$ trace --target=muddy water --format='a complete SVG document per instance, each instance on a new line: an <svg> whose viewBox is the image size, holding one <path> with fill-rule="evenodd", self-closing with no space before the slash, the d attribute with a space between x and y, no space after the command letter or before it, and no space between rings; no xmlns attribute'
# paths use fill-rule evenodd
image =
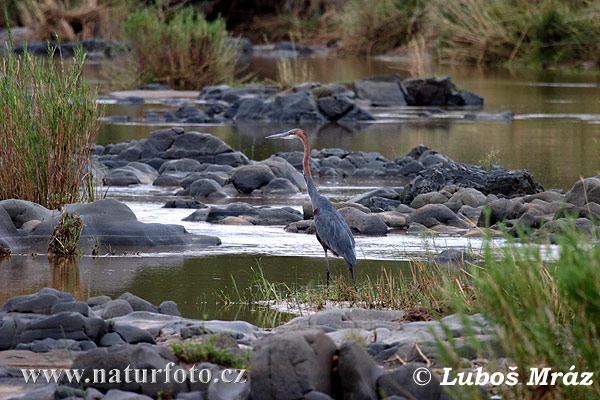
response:
<svg viewBox="0 0 600 400"><path fill-rule="evenodd" d="M421 143L445 153L458 162L477 163L491 149L499 150L500 164L510 168L527 168L544 186L568 189L578 177L596 174L600 153L593 140L600 136L600 75L591 73L541 72L439 67L435 71L436 75L449 74L460 86L481 94L486 100L484 112L494 113L510 110L516 114L513 122L466 120L462 111L453 111L430 118L417 117L418 110L397 108L370 110L380 118L377 123L348 125L306 125L312 148L339 147L351 150L377 151L389 158L405 155L413 146ZM0 301L13 295L33 292L47 285L75 293L81 300L100 293L115 297L128 290L157 304L168 299L177 301L184 316L199 318L242 319L264 326L271 326L291 317L285 314L270 312L261 307L235 304L226 306L224 299L235 302L239 292L243 296L259 263L269 279L291 285L321 284L324 276L324 261L321 248L314 236L284 233L283 227L238 227L180 222L193 210L165 210L160 207L173 195L172 191L145 186L125 189L110 188L108 196L125 201L143 222L182 223L190 232L220 236L224 245L214 248L196 248L185 251L96 258L82 257L68 263L49 260L44 256L15 256L0 263ZM357 279L374 278L384 266L395 273L408 268L408 260L425 258L448 247L480 249L481 241L451 237L431 238L392 233L382 238L357 237ZM216 126L192 126L188 128L214 134L253 159L263 159L277 151L301 150L298 144L291 141L264 141L263 136L292 127L285 124L252 123ZM341 59L309 59L317 81L343 81L383 73L398 72L402 64L378 61L367 62ZM332 199L343 200L370 188L383 185L399 187L405 183L394 181L320 180L318 184L322 192ZM97 142L103 144L143 138L151 131L161 126L136 123L103 123ZM107 115L129 115L140 118L148 112L172 110L174 106L157 103L140 106L107 105ZM246 196L231 200L246 201L256 204L289 205L299 209L306 196L299 195L289 198L254 198ZM275 72L273 59L254 59L251 66L260 76L272 78ZM332 261L332 272L347 275L347 268L341 259Z"/></svg>

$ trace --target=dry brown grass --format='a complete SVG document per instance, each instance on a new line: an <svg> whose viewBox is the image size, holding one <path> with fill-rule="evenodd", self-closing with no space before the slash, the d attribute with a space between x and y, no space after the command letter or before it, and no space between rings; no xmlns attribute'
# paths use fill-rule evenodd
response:
<svg viewBox="0 0 600 400"><path fill-rule="evenodd" d="M314 81L314 73L305 59L293 58L280 58L276 60L277 72L277 80L273 83L281 90L287 89L299 84Z"/></svg>

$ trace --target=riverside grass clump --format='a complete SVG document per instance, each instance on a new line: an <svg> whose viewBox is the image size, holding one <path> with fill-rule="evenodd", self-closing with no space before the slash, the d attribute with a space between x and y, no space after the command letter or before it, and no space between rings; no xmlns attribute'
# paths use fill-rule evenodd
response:
<svg viewBox="0 0 600 400"><path fill-rule="evenodd" d="M204 85L233 82L235 78L235 67L239 52L238 47L231 41L223 19L207 21L202 13L190 7L182 8L169 13L156 6L141 9L129 15L124 22L125 37L133 43L133 60L137 69L136 83L157 83L166 84L177 89L201 89Z"/></svg>
<svg viewBox="0 0 600 400"><path fill-rule="evenodd" d="M453 63L498 64L568 65L575 66L584 62L591 62L597 64L600 60L600 1L596 0L571 1L543 0L535 1L513 0L460 0L456 1L437 1L430 11L432 27L434 25L439 38L438 52L441 59Z"/></svg>
<svg viewBox="0 0 600 400"><path fill-rule="evenodd" d="M31 201L54 210L67 203L93 200L94 195L90 164L91 146L99 129L102 111L96 103L97 91L88 85L81 76L86 57L82 49L76 49L74 59L67 63L60 58L54 59L54 50L50 49L48 59L36 59L26 51L22 58L12 53L12 39L8 50L0 59L0 200L12 198Z"/></svg>
<svg viewBox="0 0 600 400"><path fill-rule="evenodd" d="M48 247L48 253L58 256L69 256L76 255L79 250L79 241L83 228L83 223L79 215L73 214L63 211L60 219L54 228Z"/></svg>
<svg viewBox="0 0 600 400"><path fill-rule="evenodd" d="M571 228L556 238L559 249L557 261L545 261L549 255L543 246L525 241L516 242L511 240L499 250L486 246L483 267L472 271L472 289L475 302L466 310L461 293L448 284L444 290L455 312L470 314L480 311L493 327L493 331L498 337L502 352L509 365L515 366L522 383L529 383L531 368L549 368L551 372L579 372L579 381L583 372L593 372L595 376L591 385L565 385L560 377L555 385L549 384L551 378L548 374L548 385L502 385L496 388L503 398L546 399L587 399L600 397L600 383L597 378L600 368L600 251L596 239L576 232ZM459 372L463 367L458 346L447 347L438 342L442 364ZM482 359L487 359L496 351L477 344L474 340L474 348L478 350ZM489 363L486 368L490 371L498 370L507 372L506 367ZM464 393L465 398L478 393Z"/></svg>
<svg viewBox="0 0 600 400"><path fill-rule="evenodd" d="M171 343L170 347L177 358L189 364L196 364L204 362L209 362L220 366L246 370L249 369L249 353L241 354L234 353L226 348L229 342L227 333L221 333L219 334L213 334L202 337Z"/></svg>

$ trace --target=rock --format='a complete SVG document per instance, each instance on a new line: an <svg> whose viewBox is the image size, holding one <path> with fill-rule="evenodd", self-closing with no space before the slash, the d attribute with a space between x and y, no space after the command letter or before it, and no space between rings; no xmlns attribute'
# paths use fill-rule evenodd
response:
<svg viewBox="0 0 600 400"><path fill-rule="evenodd" d="M118 299L125 300L129 303L134 311L145 311L156 312L157 308L149 302L139 297L128 292L121 294Z"/></svg>
<svg viewBox="0 0 600 400"><path fill-rule="evenodd" d="M105 334L100 341L100 345L103 347L108 347L120 345L128 343L117 333L115 332L111 332L106 334Z"/></svg>
<svg viewBox="0 0 600 400"><path fill-rule="evenodd" d="M267 184L275 178L275 176L269 167L264 165L249 165L240 167L235 170L231 179L236 188L243 194L248 194L257 189Z"/></svg>
<svg viewBox="0 0 600 400"><path fill-rule="evenodd" d="M385 235L387 232L387 226L381 217L376 214L367 214L353 207L347 207L339 210L340 213L344 218L352 230L361 234L368 235Z"/></svg>
<svg viewBox="0 0 600 400"><path fill-rule="evenodd" d="M582 180L578 180L566 194L565 197L566 202L573 204L579 207L583 206L588 202L600 203L600 177L590 177Z"/></svg>
<svg viewBox="0 0 600 400"><path fill-rule="evenodd" d="M294 185L288 180L284 178L275 178L266 185L262 187L261 193L267 195L287 195L299 193L298 187Z"/></svg>
<svg viewBox="0 0 600 400"><path fill-rule="evenodd" d="M467 229L471 227L471 225L461 219L453 212L449 208L442 204L428 204L416 210L410 214L406 220L406 222L410 225L417 223L429 228L439 224L447 225L459 228Z"/></svg>
<svg viewBox="0 0 600 400"><path fill-rule="evenodd" d="M338 372L340 383L344 399L378 399L376 391L376 384L378 376L384 373L383 369L378 367L363 347L354 341L347 341L339 349Z"/></svg>
<svg viewBox="0 0 600 400"><path fill-rule="evenodd" d="M328 121L366 121L375 119L371 114L354 104L346 95L340 94L332 96L324 97L319 98L317 102L319 109Z"/></svg>
<svg viewBox="0 0 600 400"><path fill-rule="evenodd" d="M432 377L430 381L424 385L420 385L415 382L414 374L418 373L418 368L426 368L425 364L415 363L408 363L393 371L382 375L377 380L377 390L389 396L397 395L413 399L423 400L427 399L446 400L452 399L441 386L440 379L434 372L427 368L429 374L423 373L423 380L430 376Z"/></svg>
<svg viewBox="0 0 600 400"><path fill-rule="evenodd" d="M163 152L167 150L173 143L178 136L183 133L183 129L179 128L170 128L168 129L163 129L151 132L148 137L148 140L158 151Z"/></svg>
<svg viewBox="0 0 600 400"><path fill-rule="evenodd" d="M211 179L199 179L193 182L189 188L188 195L197 198L221 198L228 197L226 193L222 189L220 185L215 181Z"/></svg>
<svg viewBox="0 0 600 400"><path fill-rule="evenodd" d="M110 389L102 398L102 400L152 400L152 397L145 395L134 393L128 391L124 391L117 389Z"/></svg>
<svg viewBox="0 0 600 400"><path fill-rule="evenodd" d="M357 203L368 207L369 200L374 197L378 197L395 200L395 199L399 199L399 194L393 188L389 187L379 187L381 188L374 189L366 192L360 195L358 195L348 200L348 202Z"/></svg>
<svg viewBox="0 0 600 400"><path fill-rule="evenodd" d="M455 88L449 77L436 78L431 78L422 79L416 78L403 80L402 84L412 101L409 101L409 105L422 106L444 106Z"/></svg>
<svg viewBox="0 0 600 400"><path fill-rule="evenodd" d="M166 202L163 208L183 208L196 209L205 208L206 206L205 204L195 199L183 199L179 200L170 200Z"/></svg>
<svg viewBox="0 0 600 400"><path fill-rule="evenodd" d="M107 303L112 299L108 296L95 296L95 297L88 298L86 302L89 307L93 307L106 304Z"/></svg>
<svg viewBox="0 0 600 400"><path fill-rule="evenodd" d="M413 209L418 209L428 204L443 204L449 201L449 193L445 192L439 192L435 191L435 192L422 193L414 198L410 205Z"/></svg>
<svg viewBox="0 0 600 400"><path fill-rule="evenodd" d="M185 122L190 123L203 123L208 122L209 118L202 110L195 108L193 105L187 104L175 110L174 115Z"/></svg>
<svg viewBox="0 0 600 400"><path fill-rule="evenodd" d="M355 330L359 329L372 330L378 328L388 327L390 329L399 329L398 323L405 315L403 311L392 311L370 310L355 308L350 309L330 310L318 312L314 314L295 318L288 322L275 328L275 332L288 331L296 331L302 329L318 329L328 333L334 332L343 329Z"/></svg>
<svg viewBox="0 0 600 400"><path fill-rule="evenodd" d="M170 173L194 172L201 164L200 162L194 159L182 158L183 159L169 160L162 164L158 172L161 174Z"/></svg>
<svg viewBox="0 0 600 400"><path fill-rule="evenodd" d="M64 293L49 288L45 288L34 294L18 296L13 297L7 300L0 308L0 312L16 312L42 314L50 315L53 306L59 303L75 301L73 295Z"/></svg>
<svg viewBox="0 0 600 400"><path fill-rule="evenodd" d="M291 164L286 160L280 157L275 156L271 156L271 157L258 163L260 165L265 165L269 167L273 173L277 178L285 178L291 182L300 189L304 189L306 186L303 175Z"/></svg>
<svg viewBox="0 0 600 400"><path fill-rule="evenodd" d="M15 344L22 343L27 343L48 338L57 339L71 339L79 341L92 341L97 342L107 329L102 319L98 318L87 318L80 314L75 312L63 312L43 319L29 321L14 338Z"/></svg>
<svg viewBox="0 0 600 400"><path fill-rule="evenodd" d="M176 159L189 158L194 159L203 163L209 163L214 164L217 156L226 153L233 152L232 148L220 139L212 135L191 131L178 135L172 144L161 156L166 159Z"/></svg>
<svg viewBox="0 0 600 400"><path fill-rule="evenodd" d="M406 222L406 218L401 214L395 211L387 211L389 212L384 212L377 214L381 217L383 221L389 228L404 229L408 228L408 224Z"/></svg>
<svg viewBox="0 0 600 400"><path fill-rule="evenodd" d="M92 387L102 390L115 389L155 396L159 391L170 392L175 395L180 392L188 392L188 382L178 384L174 378L174 371L181 368L175 364L177 360L168 348L163 346L155 346L144 343L135 345L126 345L95 349L80 355L74 360L71 368L84 370L82 380L84 387ZM134 369L152 369L161 370L156 372L156 383L138 383L133 380L130 384L124 380L123 376L120 383L109 383L107 374L106 383L94 382L93 369L109 371L117 368L123 374L126 368ZM166 370L169 363L169 379L168 384Z"/></svg>
<svg viewBox="0 0 600 400"><path fill-rule="evenodd" d="M211 223L224 223L226 218L233 217L242 217L247 221L255 225L285 225L302 219L302 215L297 211L289 207L278 208L265 206L259 207L252 206L248 204L239 202L235 202L224 206L212 206L207 209L200 209L184 219L186 221L205 221Z"/></svg>
<svg viewBox="0 0 600 400"><path fill-rule="evenodd" d="M153 186L170 187L176 187L181 186L181 179L177 177L170 175L162 175L157 178L156 178L152 184Z"/></svg>
<svg viewBox="0 0 600 400"><path fill-rule="evenodd" d="M56 350L83 351L86 351L97 348L96 344L90 340L56 339L52 338L44 338L46 339L35 340L29 343L20 343L14 348L17 350L29 350L38 353L44 353Z"/></svg>
<svg viewBox="0 0 600 400"><path fill-rule="evenodd" d="M353 89L358 98L370 101L373 106L406 106L407 104L403 91L397 82L382 82L367 80L355 80L353 83Z"/></svg>
<svg viewBox="0 0 600 400"><path fill-rule="evenodd" d="M317 390L327 395L331 394L333 357L336 350L333 342L322 332L311 330L305 331L289 332L267 336L257 343L251 355L250 362L252 372L251 387L251 396L252 400L275 399L295 399L302 398L304 394Z"/></svg>
<svg viewBox="0 0 600 400"><path fill-rule="evenodd" d="M319 110L317 104L310 91L298 91L298 92L286 95L278 95L271 101L265 105L264 111L266 118L271 121L317 121L315 122L325 121L325 119Z"/></svg>
<svg viewBox="0 0 600 400"><path fill-rule="evenodd" d="M52 216L52 211L38 204L28 201L13 199L9 199L0 201L0 208L4 209L9 216L16 229L20 229L23 224L31 220L35 220L44 221Z"/></svg>
<svg viewBox="0 0 600 400"><path fill-rule="evenodd" d="M543 187L525 170L509 170L499 167L489 172L473 165L456 163L444 157L438 159L439 163L428 167L417 175L404 189L401 197L405 204L409 204L419 194L438 191L449 185L456 185L460 187L473 188L485 195L493 194L514 197L533 194L543 191ZM414 148L409 154L425 159L436 157L436 153L420 145L417 152Z"/></svg>
<svg viewBox="0 0 600 400"><path fill-rule="evenodd" d="M54 304L51 309L51 314L57 314L61 312L67 311L71 311L78 312L84 316L88 317L90 312L88 304L84 302L74 301L72 302L63 302Z"/></svg>
<svg viewBox="0 0 600 400"><path fill-rule="evenodd" d="M102 319L110 319L121 316L126 315L134 311L130 304L125 300L119 299L117 300L112 300L107 303L104 307L102 314Z"/></svg>
<svg viewBox="0 0 600 400"><path fill-rule="evenodd" d="M131 325L125 325L117 324L113 327L113 331L118 334L122 337L124 341L131 344L144 343L156 344L154 339L151 334L147 331Z"/></svg>
<svg viewBox="0 0 600 400"><path fill-rule="evenodd" d="M519 218L522 213L524 203L522 199L498 199L488 204L483 210L478 222L478 226L483 227L491 226L503 221Z"/></svg>
<svg viewBox="0 0 600 400"><path fill-rule="evenodd" d="M167 300L168 301L163 301L158 307L158 312L162 314L177 316L181 317L181 315L178 309L177 303L173 301Z"/></svg>
<svg viewBox="0 0 600 400"><path fill-rule="evenodd" d="M7 350L11 348L13 344L13 340L16 330L16 323L15 319L9 316L3 316L0 320L0 351Z"/></svg>
<svg viewBox="0 0 600 400"><path fill-rule="evenodd" d="M126 186L138 184L150 184L155 180L158 175L157 171L152 172L145 172L131 165L126 165L128 166L112 169L109 173L103 177L103 184L110 186ZM148 168L152 168L149 165Z"/></svg>
<svg viewBox="0 0 600 400"><path fill-rule="evenodd" d="M454 193L448 202L451 203L457 203L459 209L464 205L466 205L475 208L484 205L486 202L486 196L477 190L472 188L461 188L455 193Z"/></svg>

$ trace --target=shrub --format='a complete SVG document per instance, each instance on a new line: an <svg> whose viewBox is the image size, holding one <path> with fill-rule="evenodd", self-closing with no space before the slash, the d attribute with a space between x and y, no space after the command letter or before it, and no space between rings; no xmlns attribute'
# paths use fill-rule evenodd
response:
<svg viewBox="0 0 600 400"><path fill-rule="evenodd" d="M239 52L237 46L231 42L223 19L208 22L202 13L189 7L177 10L170 15L165 14L159 7L148 7L133 13L124 21L124 27L127 38L133 42L133 51L135 62L139 69L139 81L143 83L152 82L166 84L179 89L198 89L208 84L232 82L234 78L235 67Z"/></svg>
<svg viewBox="0 0 600 400"><path fill-rule="evenodd" d="M66 63L61 58L53 61L54 51L49 49L48 60L37 60L26 51L21 59L13 54L12 43L5 56L0 59L0 199L15 198L32 201L52 209L67 203L83 201L94 195L82 185L91 176L90 165L90 149L100 125L101 111L95 101L96 90L87 85L81 76L86 56L80 49L76 49L74 61Z"/></svg>

